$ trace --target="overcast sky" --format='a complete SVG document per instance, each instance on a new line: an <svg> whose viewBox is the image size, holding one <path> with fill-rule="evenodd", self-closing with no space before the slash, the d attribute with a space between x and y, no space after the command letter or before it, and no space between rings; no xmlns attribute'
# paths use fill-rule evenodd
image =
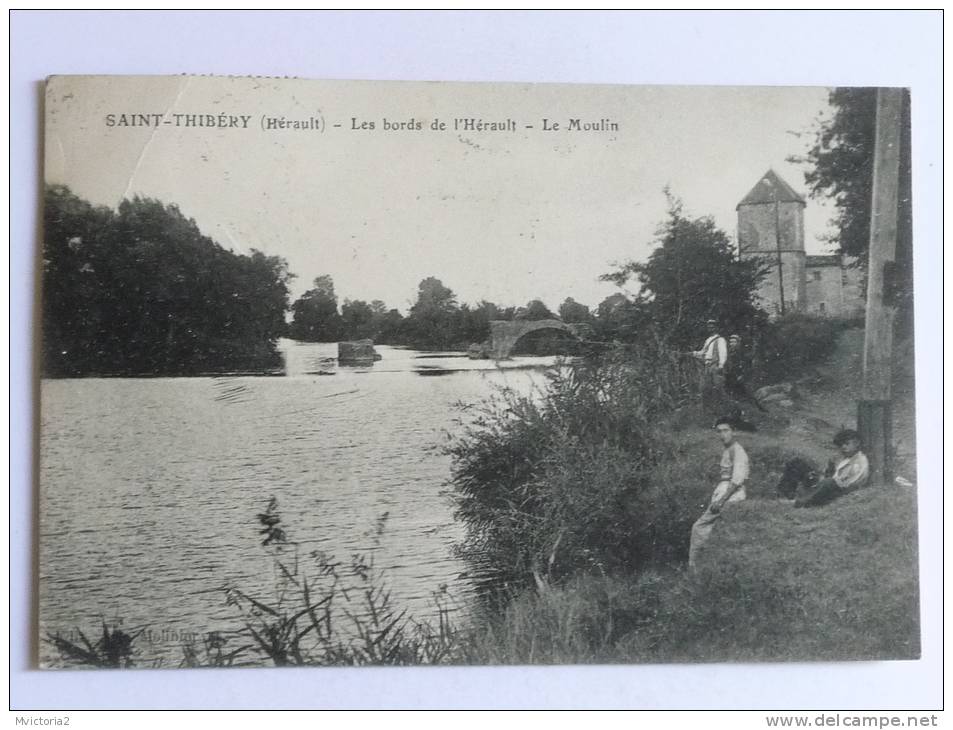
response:
<svg viewBox="0 0 953 730"><path fill-rule="evenodd" d="M806 197L802 170L784 161L807 147L814 118L828 112L826 89L787 87L654 87L343 82L207 77L60 77L49 87L47 103L46 178L95 203L116 206L123 197L142 195L177 204L207 235L239 253L253 248L285 257L295 275L294 295L304 292L317 275L331 274L340 299L379 299L404 311L414 299L420 279L436 275L463 300L521 304L538 297L554 308L568 295L592 307L618 288L597 279L617 261L646 258L667 205L662 190L668 184L692 215L711 215L734 240L737 203L771 166ZM809 198L805 218L807 250L826 252L816 236L825 232L830 211ZM184 127L187 113L248 117L248 129ZM456 117L516 122L516 132L452 131ZM298 120L321 119L323 131L262 128L262 116ZM617 123L618 131L565 131L571 118ZM172 123L154 126L120 126L121 115L154 114ZM384 131L382 119L421 122L422 131ZM352 118L375 123L376 130L352 131ZM562 125L559 131L542 131L544 117ZM448 123L448 131L429 130L434 119Z"/></svg>

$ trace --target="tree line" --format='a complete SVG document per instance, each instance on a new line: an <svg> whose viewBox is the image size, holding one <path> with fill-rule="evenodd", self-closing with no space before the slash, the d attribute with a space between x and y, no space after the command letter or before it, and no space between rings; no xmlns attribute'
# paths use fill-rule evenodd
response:
<svg viewBox="0 0 953 730"><path fill-rule="evenodd" d="M593 309L568 297L554 313L538 298L518 308L487 301L461 303L450 288L433 276L419 282L416 299L406 315L382 302L345 299L340 304L330 276L319 276L306 293L291 303L289 286L293 277L285 260L253 249L248 256L227 250L206 235L174 205L143 197L122 201L116 210L88 203L63 186L52 185L45 192L42 280L43 372L50 376L176 374L245 370L258 371L279 367L277 340L283 336L310 342L368 338L380 343L428 349L461 349L488 339L490 320L549 319L588 324L595 340L630 342L649 336L666 340L673 348L694 346L706 319L713 318L732 331L753 333L765 320L753 301L763 267L756 259L738 260L728 235L709 218L687 216L678 200L670 196L668 216L660 225L648 260L619 263L602 278L621 286L633 281L639 286L639 295L612 294ZM835 114L817 123L813 144L803 156L791 158L807 167L806 181L813 195L833 198L837 215L833 221L838 249L864 263L869 230L875 89L834 89L829 98ZM912 310L912 238L910 234L909 145L904 143L898 262L902 325Z"/></svg>
<svg viewBox="0 0 953 730"><path fill-rule="evenodd" d="M460 303L455 293L439 279L429 276L420 282L415 300L406 316L379 300L367 301L345 299L339 308L333 280L329 275L322 275L314 280L313 287L291 305L292 317L288 330L290 338L304 341L331 342L347 339L371 339L382 344L410 346L421 349L465 349L471 344L485 341L489 336L489 323L494 320L527 320L560 319L566 322L595 322L595 317L588 307L568 297L554 314L539 298L532 300L522 307L500 305L484 300L474 304Z"/></svg>
<svg viewBox="0 0 953 730"><path fill-rule="evenodd" d="M285 324L291 274L284 259L254 250L247 256L228 251L200 231L194 220L185 217L176 205L139 197L122 201L116 210L89 204L61 185L46 187L44 212L42 338L43 373L53 376L181 374L238 370L261 371L281 366L276 344Z"/></svg>
<svg viewBox="0 0 953 730"><path fill-rule="evenodd" d="M371 338L377 343L410 346L420 349L460 349L488 340L492 320L555 320L588 326L589 337L596 341L633 343L645 335L664 339L676 347L696 345L707 318L714 318L733 330L752 332L766 318L756 306L755 293L765 267L755 259L739 260L726 233L718 229L710 217L693 218L685 214L679 201L670 196L669 214L658 230L653 252L646 262L625 262L602 278L622 286L634 279L640 286L639 296L631 297L619 292L608 296L594 310L568 296L554 313L538 298L519 308L482 300L474 305L459 303L454 292L439 279L430 276L419 283L416 299L406 316L378 301L345 300L339 308L331 276L317 277L312 288L293 304L289 336L298 340L335 342L341 339Z"/></svg>
<svg viewBox="0 0 953 730"><path fill-rule="evenodd" d="M290 304L289 286L293 277L284 259L255 251L246 256L226 250L206 235L175 206L139 196L122 202L116 210L89 204L61 185L46 189L43 264L43 370L50 376L175 374L276 369L281 365L276 342L281 337L320 342L359 339L423 349L465 349L471 344L488 340L490 321L555 319L588 326L593 340L630 342L653 326L686 343L712 311L725 320L747 321L757 315L750 297L756 284L751 263L736 261L727 235L717 230L710 219L688 219L674 200L668 221L660 229L656 249L646 263L627 263L604 277L621 285L635 276L643 292L634 299L617 292L592 309L568 296L554 313L538 298L518 307L489 302L463 303L439 278L427 277L419 283L416 299L405 315L381 301L339 300L331 276L318 276L309 290Z"/></svg>

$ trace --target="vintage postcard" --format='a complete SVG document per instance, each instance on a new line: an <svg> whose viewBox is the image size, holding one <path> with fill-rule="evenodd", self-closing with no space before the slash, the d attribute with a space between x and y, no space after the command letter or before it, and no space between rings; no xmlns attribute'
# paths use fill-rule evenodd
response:
<svg viewBox="0 0 953 730"><path fill-rule="evenodd" d="M920 655L909 112L909 91L895 88L705 87L323 81L253 77L53 76L46 82L40 400L38 665L49 668L909 660Z"/></svg>

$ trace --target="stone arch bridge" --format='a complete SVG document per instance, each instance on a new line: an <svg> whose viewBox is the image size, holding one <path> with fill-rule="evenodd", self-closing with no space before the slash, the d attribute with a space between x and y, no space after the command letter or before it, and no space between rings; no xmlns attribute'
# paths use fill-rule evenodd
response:
<svg viewBox="0 0 953 730"><path fill-rule="evenodd" d="M512 350L520 338L532 332L549 329L567 332L578 339L583 336L584 325L567 324L559 320L547 319L545 320L526 320L506 321L494 320L490 322L490 336L488 344L488 355L493 359L499 360L508 358Z"/></svg>

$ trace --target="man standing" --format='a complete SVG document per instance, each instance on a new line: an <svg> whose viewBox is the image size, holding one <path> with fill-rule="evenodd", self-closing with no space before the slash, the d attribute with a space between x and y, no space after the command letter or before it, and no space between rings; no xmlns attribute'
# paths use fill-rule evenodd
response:
<svg viewBox="0 0 953 730"><path fill-rule="evenodd" d="M692 353L697 359L702 361L707 368L718 370L722 370L727 362L727 342L718 332L717 322L714 318L706 321L706 328L708 336L701 349Z"/></svg>
<svg viewBox="0 0 953 730"><path fill-rule="evenodd" d="M723 446L720 464L720 480L713 493L708 507L692 527L689 551L689 568L695 570L697 557L703 546L709 539L715 523L720 519L723 508L728 504L746 499L745 485L749 476L749 460L746 451L736 440L734 418L722 417L715 422L715 428Z"/></svg>
<svg viewBox="0 0 953 730"><path fill-rule="evenodd" d="M736 401L748 400L754 403L761 412L766 410L748 389L747 384L749 369L749 362L742 345L741 337L733 333L728 339L728 351L727 362L724 368L725 390L729 397Z"/></svg>
<svg viewBox="0 0 953 730"><path fill-rule="evenodd" d="M704 405L709 406L715 403L719 403L718 396L722 396L722 402L725 382L724 377L724 368L728 359L727 341L718 333L717 320L709 319L706 323L708 336L700 350L691 352L693 356L703 364L702 387L702 399Z"/></svg>

